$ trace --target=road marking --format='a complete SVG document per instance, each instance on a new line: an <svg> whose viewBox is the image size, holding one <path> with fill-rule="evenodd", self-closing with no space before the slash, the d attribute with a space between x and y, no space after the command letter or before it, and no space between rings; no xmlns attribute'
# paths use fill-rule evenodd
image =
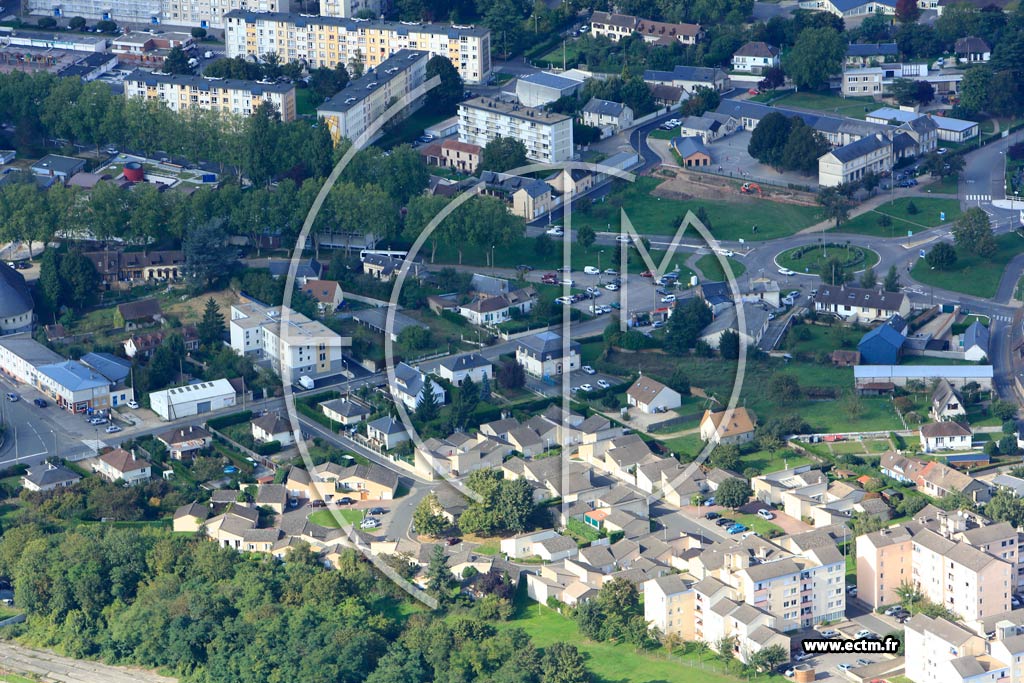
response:
<svg viewBox="0 0 1024 683"><path fill-rule="evenodd" d="M991 200L991 196L987 194L971 194L966 196L966 201L986 201L986 202Z"/></svg>

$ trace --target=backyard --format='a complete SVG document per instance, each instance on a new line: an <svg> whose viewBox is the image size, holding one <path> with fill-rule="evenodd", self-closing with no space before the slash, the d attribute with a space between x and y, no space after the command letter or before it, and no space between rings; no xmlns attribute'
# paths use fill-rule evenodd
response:
<svg viewBox="0 0 1024 683"><path fill-rule="evenodd" d="M1024 250L1024 239L1015 232L996 236L997 249L991 257L982 257L961 248L956 248L957 260L951 268L944 270L933 270L924 259L917 260L911 274L916 281L924 285L984 298L992 298L997 292L999 283L1005 268L1011 259Z"/></svg>
<svg viewBox="0 0 1024 683"><path fill-rule="evenodd" d="M884 204L848 220L840 225L838 232L852 233L883 237L893 237L905 235L909 232L916 233L946 223L951 223L957 219L961 213L958 199L937 198L905 197ZM882 225L886 220L883 215L888 216L889 225Z"/></svg>
<svg viewBox="0 0 1024 683"><path fill-rule="evenodd" d="M573 218L575 227L589 226L596 231L617 231L620 227L620 208L624 210L639 234L674 235L689 210L696 214L702 207L707 216L706 226L716 239L725 241L746 240L769 240L793 234L818 222L820 215L819 207L783 203L767 200L759 201L754 208L749 201L718 201L695 199L682 200L663 198L652 194L662 181L651 177L640 177L633 183L622 184L602 201L598 201L577 210ZM700 238L695 229L687 229L683 237Z"/></svg>

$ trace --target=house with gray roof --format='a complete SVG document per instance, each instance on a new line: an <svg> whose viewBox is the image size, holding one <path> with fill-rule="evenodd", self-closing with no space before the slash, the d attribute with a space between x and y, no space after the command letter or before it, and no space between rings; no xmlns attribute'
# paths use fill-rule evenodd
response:
<svg viewBox="0 0 1024 683"><path fill-rule="evenodd" d="M880 175L891 170L894 163L894 155L892 139L880 133L875 135L864 137L826 153L818 161L818 184L824 187L834 187L858 181L870 174Z"/></svg>
<svg viewBox="0 0 1024 683"><path fill-rule="evenodd" d="M603 137L608 137L633 126L634 111L627 104L600 99L595 97L586 104L582 110L583 124L601 129Z"/></svg>
<svg viewBox="0 0 1024 683"><path fill-rule="evenodd" d="M671 71L647 70L643 72L643 80L650 84L656 84L669 85L681 88L684 92L692 93L699 87L707 87L720 92L725 89L729 83L728 74L719 68L677 65Z"/></svg>
<svg viewBox="0 0 1024 683"><path fill-rule="evenodd" d="M965 331L961 337L961 345L964 355L965 360L978 362L988 358L989 350L989 329L979 321L975 320Z"/></svg>
<svg viewBox="0 0 1024 683"><path fill-rule="evenodd" d="M81 476L68 468L62 465L45 462L30 468L22 478L22 485L26 490L34 492L43 492L71 486L81 480Z"/></svg>
<svg viewBox="0 0 1024 683"><path fill-rule="evenodd" d="M678 156L681 166L686 167L706 167L711 165L712 159L710 152L705 146L702 138L696 136L692 137L684 137L674 138L671 143L672 149Z"/></svg>
<svg viewBox="0 0 1024 683"><path fill-rule="evenodd" d="M859 67L872 66L895 61L899 53L897 42L890 43L850 43L847 48L845 56L845 66L852 67Z"/></svg>
<svg viewBox="0 0 1024 683"><path fill-rule="evenodd" d="M544 331L518 340L516 348L516 362L520 364L528 375L541 378L552 377L580 369L580 343L570 340L566 340L556 332Z"/></svg>
<svg viewBox="0 0 1024 683"><path fill-rule="evenodd" d="M446 399L446 393L443 387L419 370L401 361L394 369L394 380L389 382L389 388L394 399L400 401L410 410L415 410L419 404L425 385L429 384L429 390L434 397L435 402L439 405L443 405Z"/></svg>

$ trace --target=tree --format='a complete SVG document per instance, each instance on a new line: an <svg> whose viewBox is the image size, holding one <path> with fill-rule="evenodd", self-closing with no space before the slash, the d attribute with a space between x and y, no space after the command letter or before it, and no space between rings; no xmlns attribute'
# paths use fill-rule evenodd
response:
<svg viewBox="0 0 1024 683"><path fill-rule="evenodd" d="M499 135L492 140L483 148L479 166L480 170L486 170L500 173L526 165L527 161L525 144L520 140L509 137L503 137Z"/></svg>
<svg viewBox="0 0 1024 683"><path fill-rule="evenodd" d="M794 118L791 123L789 135L782 150L781 165L782 169L795 170L808 175L817 171L818 159L830 150L830 145L824 137L809 126L801 118Z"/></svg>
<svg viewBox="0 0 1024 683"><path fill-rule="evenodd" d="M430 422L438 417L439 409L439 404L437 396L432 389L433 385L433 381L428 377L424 383L418 398L415 413L416 418L422 423Z"/></svg>
<svg viewBox="0 0 1024 683"><path fill-rule="evenodd" d="M849 211L851 204L850 200L836 187L824 187L819 190L817 197L817 201L823 208L823 212L827 219L833 220L837 229L849 216Z"/></svg>
<svg viewBox="0 0 1024 683"><path fill-rule="evenodd" d="M447 115L455 113L458 103L462 100L463 92L463 81L457 70L447 57L440 55L435 55L428 62L426 68L426 77L428 81L437 75L440 79L440 84L427 92L427 106L433 111Z"/></svg>
<svg viewBox="0 0 1024 683"><path fill-rule="evenodd" d="M791 124L790 120L782 114L777 112L772 112L765 115L759 122L752 133L748 147L748 153L760 162L776 167L781 166L783 153L790 132Z"/></svg>
<svg viewBox="0 0 1024 683"><path fill-rule="evenodd" d="M714 467L730 471L737 471L742 463L739 451L737 447L733 445L720 445L715 447L711 454L711 462Z"/></svg>
<svg viewBox="0 0 1024 683"><path fill-rule="evenodd" d="M79 16L75 16L70 19L68 23L68 28L74 31L78 31L85 27L87 23L86 18Z"/></svg>
<svg viewBox="0 0 1024 683"><path fill-rule="evenodd" d="M61 290L65 302L72 308L79 311L91 305L95 302L102 281L92 262L76 249L60 258L59 273L62 285Z"/></svg>
<svg viewBox="0 0 1024 683"><path fill-rule="evenodd" d="M63 294L64 288L59 271L59 255L55 249L46 249L41 258L39 279L35 290L37 303L42 304L40 308L51 314L57 314L65 303Z"/></svg>
<svg viewBox="0 0 1024 683"><path fill-rule="evenodd" d="M513 359L502 364L498 372L497 377L498 384L502 387L508 389L514 389L521 388L525 383L525 372L522 366Z"/></svg>
<svg viewBox="0 0 1024 683"><path fill-rule="evenodd" d="M799 35L795 43L784 59L784 68L798 88L815 89L827 83L830 76L839 71L845 55L847 43L838 31L831 27L805 28Z"/></svg>
<svg viewBox="0 0 1024 683"><path fill-rule="evenodd" d="M175 74L189 74L193 71L189 63L189 58L179 45L170 50L164 61L162 70L168 73Z"/></svg>
<svg viewBox="0 0 1024 683"><path fill-rule="evenodd" d="M1016 528L1024 524L1024 500L1015 496L1012 492L1005 489L998 489L989 502L985 505L985 515L995 521L1003 521L1008 522Z"/></svg>
<svg viewBox="0 0 1024 683"><path fill-rule="evenodd" d="M456 584L455 578L447 565L447 558L442 545L438 544L432 550L426 571L428 592L435 597L440 605L444 606L453 600L452 591Z"/></svg>
<svg viewBox="0 0 1024 683"><path fill-rule="evenodd" d="M900 277L895 265L892 265L886 275L883 285L884 290L888 292L897 292L900 288Z"/></svg>
<svg viewBox="0 0 1024 683"><path fill-rule="evenodd" d="M1017 407L1015 403L999 399L995 399L989 408L993 416L1004 422L1013 419L1017 418Z"/></svg>
<svg viewBox="0 0 1024 683"><path fill-rule="evenodd" d="M802 392L799 382L796 376L786 373L777 373L769 380L767 391L769 398L777 403L786 404L792 403L800 399Z"/></svg>
<svg viewBox="0 0 1024 683"><path fill-rule="evenodd" d="M546 647L542 660L542 676L541 683L588 683L591 679L590 674L587 670L582 655L576 646L558 640Z"/></svg>
<svg viewBox="0 0 1024 683"><path fill-rule="evenodd" d="M761 73L763 77L757 86L762 90L772 90L777 88L784 84L785 76L781 67L773 66L766 69Z"/></svg>
<svg viewBox="0 0 1024 683"><path fill-rule="evenodd" d="M878 284L876 275L873 266L864 270L860 279L860 287L867 289L874 289Z"/></svg>
<svg viewBox="0 0 1024 683"><path fill-rule="evenodd" d="M206 29L198 27L193 27L191 30L191 34L194 39L198 40L202 40L207 37L207 33Z"/></svg>
<svg viewBox="0 0 1024 683"><path fill-rule="evenodd" d="M779 645L773 645L759 650L749 657L749 663L759 671L765 672L771 671L789 660L789 654L783 646Z"/></svg>
<svg viewBox="0 0 1024 683"><path fill-rule="evenodd" d="M723 506L733 509L738 508L747 503L752 494L749 484L745 480L734 478L730 478L722 482L715 493L716 503Z"/></svg>
<svg viewBox="0 0 1024 683"><path fill-rule="evenodd" d="M973 207L962 213L955 223L952 232L956 246L986 258L991 256L997 251L997 246L988 215L981 208Z"/></svg>
<svg viewBox="0 0 1024 683"><path fill-rule="evenodd" d="M596 239L596 233L593 228L587 225L584 225L576 229L577 235L576 240L579 245L585 249L589 249L589 247L593 245Z"/></svg>
<svg viewBox="0 0 1024 683"><path fill-rule="evenodd" d="M206 346L213 347L221 343L225 327L225 319L215 299L211 297L206 302L202 318L197 327L197 330L201 343Z"/></svg>
<svg viewBox="0 0 1024 683"><path fill-rule="evenodd" d="M896 18L900 23L904 24L915 23L920 14L920 12L916 0L897 0L895 10L895 14Z"/></svg>
<svg viewBox="0 0 1024 683"><path fill-rule="evenodd" d="M413 523L417 533L437 538L441 536L450 525L442 513L443 508L435 492L431 492L422 499L415 509L413 516Z"/></svg>
<svg viewBox="0 0 1024 683"><path fill-rule="evenodd" d="M892 89L893 97L902 105L907 105L916 104L925 105L934 100L934 89L932 85L926 81L915 81L907 79L896 79L893 83Z"/></svg>
<svg viewBox="0 0 1024 683"><path fill-rule="evenodd" d="M235 262L235 257L230 249L225 248L228 236L223 219L213 219L193 228L187 233L183 242L183 249L185 260L185 273L194 291L210 288L215 280L229 273L232 266Z"/></svg>
<svg viewBox="0 0 1024 683"><path fill-rule="evenodd" d="M947 242L938 242L927 254L925 260L931 268L941 270L949 270L954 266L957 260L957 255L953 246Z"/></svg>
<svg viewBox="0 0 1024 683"><path fill-rule="evenodd" d="M738 333L733 330L726 330L720 335L718 349L723 358L729 360L735 360L739 358L740 352L740 338Z"/></svg>
<svg viewBox="0 0 1024 683"><path fill-rule="evenodd" d="M48 16L43 16L38 19L37 22L38 27L42 29L50 29L54 28L58 24L55 18Z"/></svg>
<svg viewBox="0 0 1024 683"><path fill-rule="evenodd" d="M875 43L883 42L890 37L892 22L882 11L877 11L864 19L859 27L859 31L861 39L868 42Z"/></svg>
<svg viewBox="0 0 1024 683"><path fill-rule="evenodd" d="M701 332L712 320L712 314L709 308L701 299L695 297L688 300L681 305L677 305L666 326L665 349L670 352L680 355L689 351L696 344Z"/></svg>
<svg viewBox="0 0 1024 683"><path fill-rule="evenodd" d="M820 264L818 273L824 283L836 286L841 285L848 281L848 275L845 268L844 262L838 256L831 256Z"/></svg>
<svg viewBox="0 0 1024 683"><path fill-rule="evenodd" d="M960 98L959 107L967 114L976 114L987 110L991 91L994 74L992 68L987 65L978 65L967 69L963 77L960 88Z"/></svg>
<svg viewBox="0 0 1024 683"><path fill-rule="evenodd" d="M119 29L118 24L111 20L102 20L97 22L95 27L102 32L107 33L116 33Z"/></svg>

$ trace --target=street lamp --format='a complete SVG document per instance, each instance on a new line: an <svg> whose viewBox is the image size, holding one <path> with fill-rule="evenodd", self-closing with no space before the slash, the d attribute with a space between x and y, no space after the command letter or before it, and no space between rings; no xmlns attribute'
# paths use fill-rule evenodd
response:
<svg viewBox="0 0 1024 683"><path fill-rule="evenodd" d="M496 272L496 265L494 259L494 253L495 247L493 244L491 247L491 263L492 271Z"/></svg>

